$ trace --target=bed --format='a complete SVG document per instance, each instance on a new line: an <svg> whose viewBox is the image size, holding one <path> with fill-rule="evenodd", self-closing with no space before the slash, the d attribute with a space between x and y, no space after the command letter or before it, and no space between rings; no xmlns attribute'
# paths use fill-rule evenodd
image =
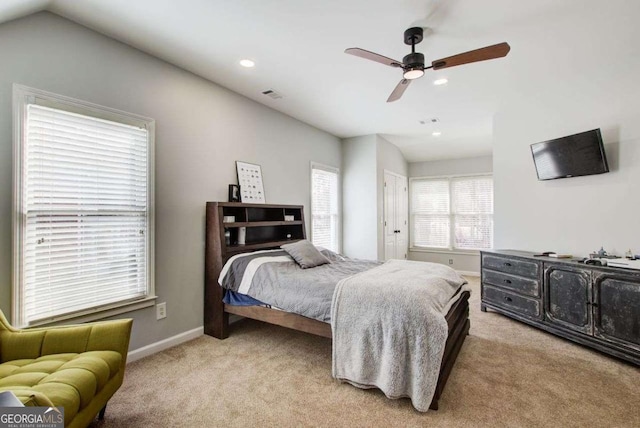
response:
<svg viewBox="0 0 640 428"><path fill-rule="evenodd" d="M325 316L309 317L262 305L251 305L239 304L232 298L224 302L225 290L219 284L225 263L230 259L239 255L277 249L283 244L306 239L303 210L302 206L252 204L209 202L207 208L205 292L204 313L205 333L219 339L225 339L229 334L229 315L232 314L261 321L332 339L332 329ZM448 333L434 395L429 408L436 410L445 385L470 327L468 299L470 295L468 291L461 291L445 316ZM245 245L236 245L237 233L241 227L246 227L247 241ZM285 216L289 216L289 221L285 221ZM234 221L229 221L230 214Z"/></svg>

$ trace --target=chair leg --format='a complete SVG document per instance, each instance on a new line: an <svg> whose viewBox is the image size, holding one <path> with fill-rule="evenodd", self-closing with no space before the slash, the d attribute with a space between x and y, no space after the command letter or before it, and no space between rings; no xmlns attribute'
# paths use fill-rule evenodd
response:
<svg viewBox="0 0 640 428"><path fill-rule="evenodd" d="M107 405L105 403L105 405L100 411L98 417L99 420L103 420L105 415Z"/></svg>

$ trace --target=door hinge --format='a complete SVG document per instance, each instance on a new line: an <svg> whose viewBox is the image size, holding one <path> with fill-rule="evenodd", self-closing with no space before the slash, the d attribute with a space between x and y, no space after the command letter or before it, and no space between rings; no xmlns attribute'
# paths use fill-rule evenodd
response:
<svg viewBox="0 0 640 428"><path fill-rule="evenodd" d="M385 181L384 183L384 187L387 187L387 183Z"/></svg>

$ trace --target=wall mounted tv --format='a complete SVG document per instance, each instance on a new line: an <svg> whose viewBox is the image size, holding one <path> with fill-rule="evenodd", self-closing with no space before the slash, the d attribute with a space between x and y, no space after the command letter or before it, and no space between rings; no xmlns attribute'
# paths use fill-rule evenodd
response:
<svg viewBox="0 0 640 428"><path fill-rule="evenodd" d="M590 131L530 145L539 181L606 173L609 170L600 129L595 129Z"/></svg>

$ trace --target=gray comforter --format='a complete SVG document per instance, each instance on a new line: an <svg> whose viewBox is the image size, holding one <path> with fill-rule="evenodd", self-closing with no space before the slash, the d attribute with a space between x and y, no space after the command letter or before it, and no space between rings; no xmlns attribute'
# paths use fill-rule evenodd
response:
<svg viewBox="0 0 640 428"><path fill-rule="evenodd" d="M428 410L436 388L440 368L448 334L448 326L444 316L467 282L452 269L446 266L432 263L400 260L390 260L383 265L342 280L336 288L332 308L333 364L332 371L334 377L362 388L378 387L389 398L409 397L417 410L424 412Z"/></svg>
<svg viewBox="0 0 640 428"><path fill-rule="evenodd" d="M321 251L332 263L308 269L301 269L284 250L268 250L239 255L229 260L221 272L219 280L220 285L229 290L246 295L279 309L328 323L331 319L331 304L335 286L343 279L353 275L380 266L381 262L346 258L328 250Z"/></svg>

